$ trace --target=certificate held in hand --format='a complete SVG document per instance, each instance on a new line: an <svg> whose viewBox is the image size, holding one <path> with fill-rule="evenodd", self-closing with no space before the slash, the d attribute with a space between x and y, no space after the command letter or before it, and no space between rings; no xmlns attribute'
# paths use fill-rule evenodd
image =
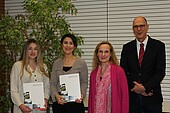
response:
<svg viewBox="0 0 170 113"><path fill-rule="evenodd" d="M43 82L37 82L33 83L23 83L24 97L24 104L28 106L32 109L41 110L45 110L45 105L44 107L45 103L44 98L44 93Z"/></svg>
<svg viewBox="0 0 170 113"><path fill-rule="evenodd" d="M64 97L66 102L72 102L76 100L76 99L80 99L81 97L80 84L79 73L74 73L76 74L71 74L61 75L59 76L60 86L60 94Z"/></svg>

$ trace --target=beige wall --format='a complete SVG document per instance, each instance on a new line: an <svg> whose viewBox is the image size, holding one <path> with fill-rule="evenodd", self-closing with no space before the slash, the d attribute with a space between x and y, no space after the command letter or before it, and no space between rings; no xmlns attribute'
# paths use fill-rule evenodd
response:
<svg viewBox="0 0 170 113"><path fill-rule="evenodd" d="M167 102L163 102L163 112L165 112L170 113L170 101L165 101Z"/></svg>

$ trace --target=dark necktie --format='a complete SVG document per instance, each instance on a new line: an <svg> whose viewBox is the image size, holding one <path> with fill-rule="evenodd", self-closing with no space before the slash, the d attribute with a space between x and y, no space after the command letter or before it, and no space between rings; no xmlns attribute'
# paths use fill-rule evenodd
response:
<svg viewBox="0 0 170 113"><path fill-rule="evenodd" d="M141 67L143 57L144 55L144 44L142 43L140 44L139 57L139 63Z"/></svg>

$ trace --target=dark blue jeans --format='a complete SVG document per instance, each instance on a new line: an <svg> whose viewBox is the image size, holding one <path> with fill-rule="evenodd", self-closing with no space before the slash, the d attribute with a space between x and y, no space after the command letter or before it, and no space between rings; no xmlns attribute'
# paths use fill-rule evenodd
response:
<svg viewBox="0 0 170 113"><path fill-rule="evenodd" d="M162 104L156 104L152 105L146 104L144 97L141 95L139 95L133 104L130 105L130 112L128 113L162 113Z"/></svg>

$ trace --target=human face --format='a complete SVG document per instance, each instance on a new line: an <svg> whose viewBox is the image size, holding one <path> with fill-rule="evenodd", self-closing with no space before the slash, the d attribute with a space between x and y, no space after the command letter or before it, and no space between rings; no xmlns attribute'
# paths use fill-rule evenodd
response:
<svg viewBox="0 0 170 113"><path fill-rule="evenodd" d="M75 48L74 44L71 38L67 37L63 40L62 47L64 54L70 55L68 54L73 54L73 52Z"/></svg>
<svg viewBox="0 0 170 113"><path fill-rule="evenodd" d="M108 44L102 44L99 48L97 55L99 59L99 60L101 63L105 63L109 62L111 56L110 47Z"/></svg>
<svg viewBox="0 0 170 113"><path fill-rule="evenodd" d="M28 57L30 59L36 59L38 53L38 49L36 44L34 43L30 43L30 44L27 51Z"/></svg>
<svg viewBox="0 0 170 113"><path fill-rule="evenodd" d="M133 24L133 28L132 26L134 34L135 35L137 40L140 42L142 42L146 39L149 26L146 22L144 18L142 17L138 17L134 19Z"/></svg>

